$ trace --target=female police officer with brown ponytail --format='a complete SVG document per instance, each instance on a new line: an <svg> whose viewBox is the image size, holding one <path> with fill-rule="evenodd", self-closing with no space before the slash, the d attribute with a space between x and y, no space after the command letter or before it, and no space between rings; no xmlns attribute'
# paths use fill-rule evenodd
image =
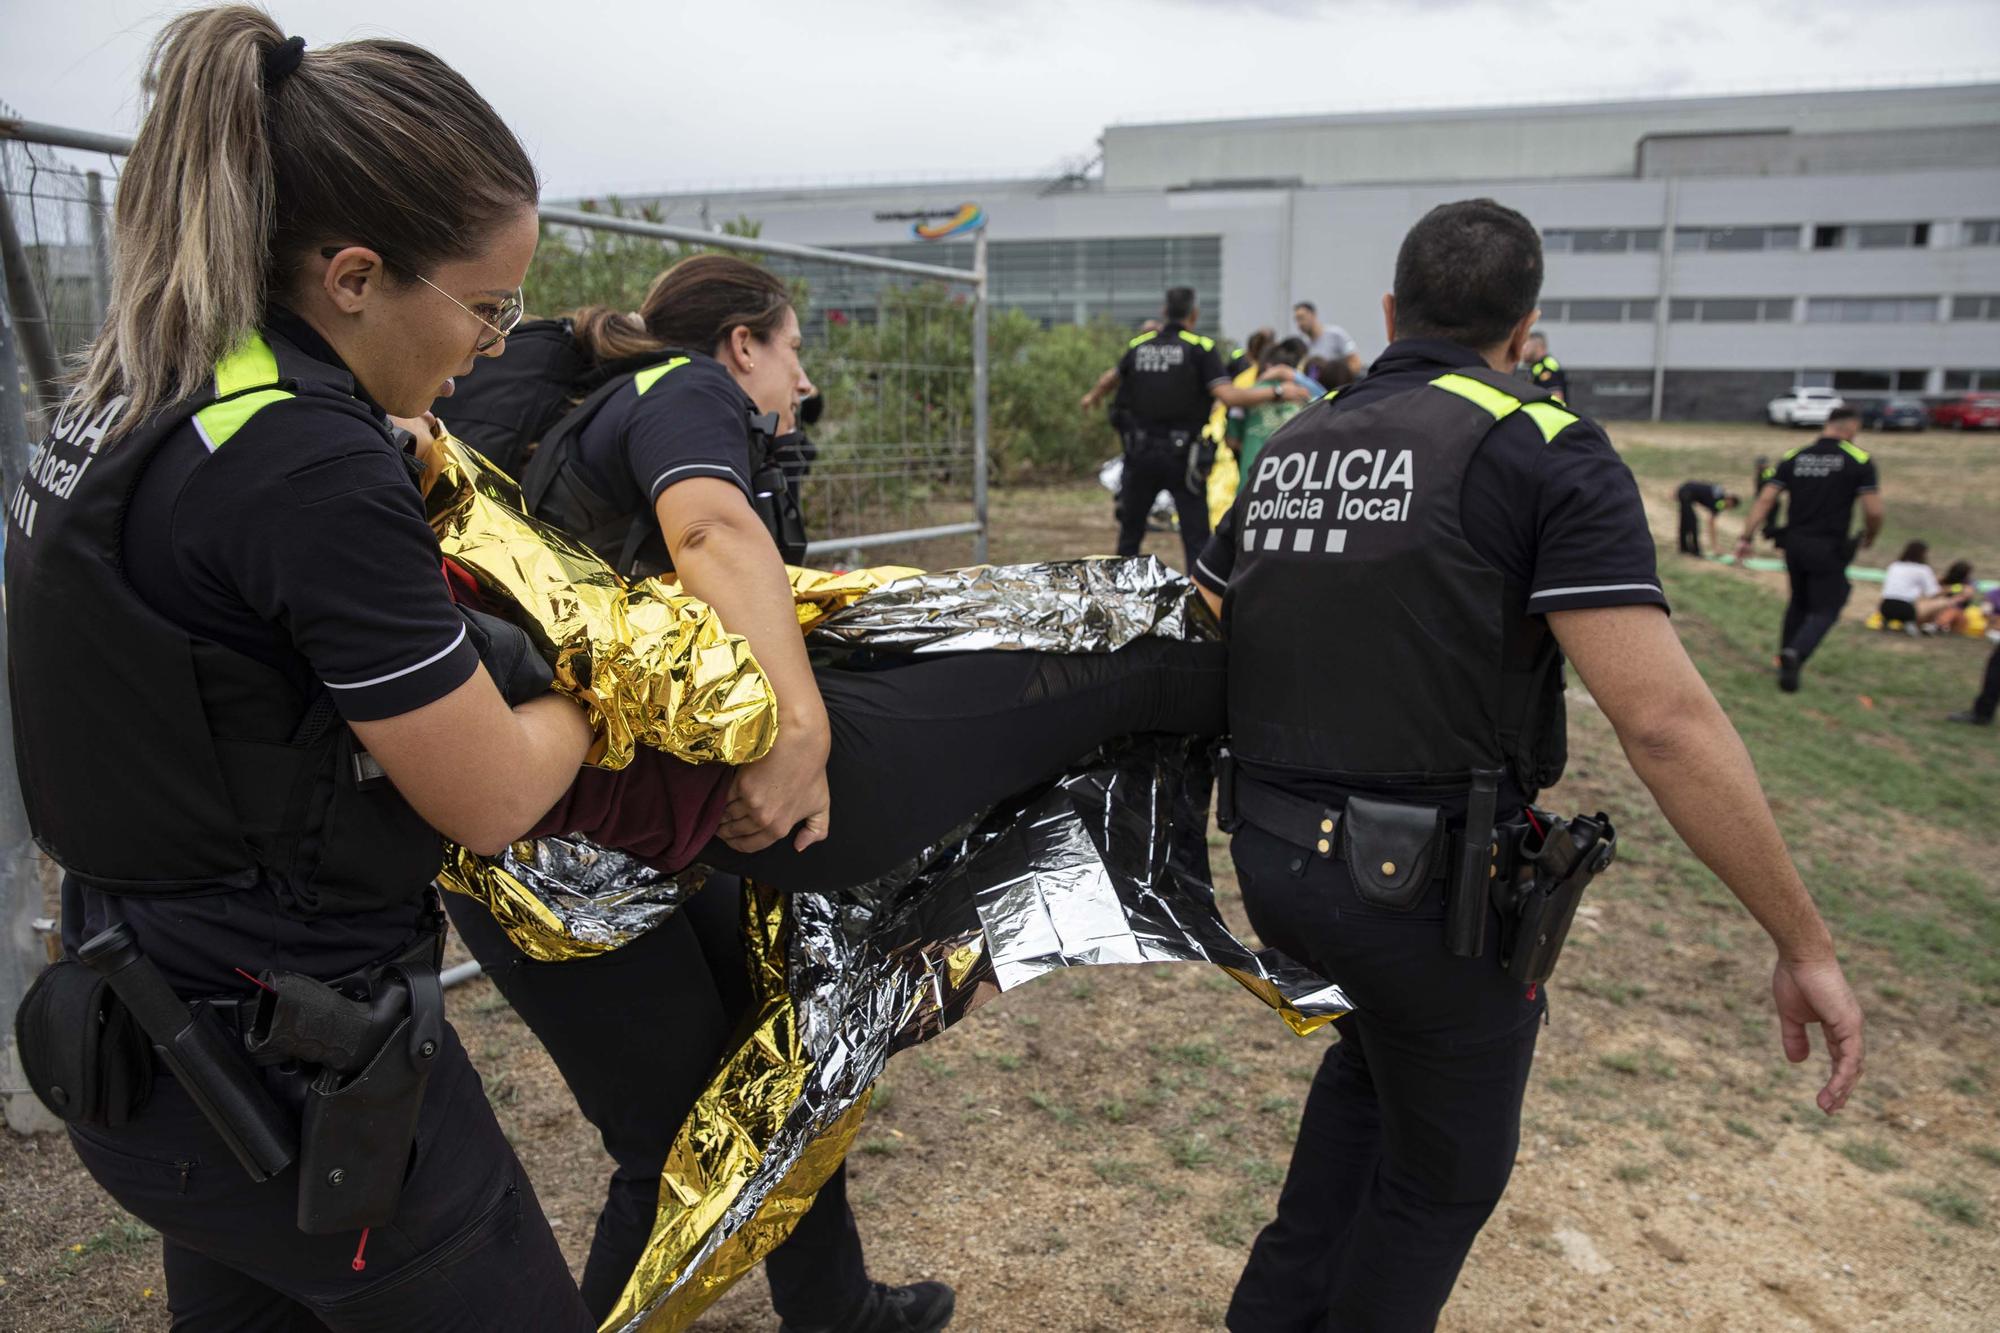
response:
<svg viewBox="0 0 2000 1333"><path fill-rule="evenodd" d="M591 740L581 709L518 685L510 708L448 596L417 490L384 413L418 414L505 336L537 238L535 172L514 136L464 79L427 51L395 41L360 41L307 52L258 9L226 6L175 18L153 49L146 86L153 100L119 187L113 305L77 388L8 508L6 575L18 760L37 839L64 868L64 945L85 960L53 967L23 1010L23 1047L89 1172L127 1209L159 1230L175 1329L586 1329L592 1326L530 1187L439 1007L432 889L442 836L490 853L522 832L570 785ZM78 1084L62 1062L90 1017L125 1015L85 1062L118 1078ZM308 1009L356 1027L316 1046L297 1016ZM105 1004L96 967L128 1007Z"/></svg>

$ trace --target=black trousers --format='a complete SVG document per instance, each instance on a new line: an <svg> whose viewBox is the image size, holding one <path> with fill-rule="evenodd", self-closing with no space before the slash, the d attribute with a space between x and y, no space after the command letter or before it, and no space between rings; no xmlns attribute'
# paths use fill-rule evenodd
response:
<svg viewBox="0 0 2000 1333"><path fill-rule="evenodd" d="M1699 505L1698 496L1704 488L1698 488L1692 483L1684 483L1677 493L1679 509L1679 551L1697 556L1701 554L1699 531Z"/></svg>
<svg viewBox="0 0 2000 1333"><path fill-rule="evenodd" d="M610 1313L642 1252L656 1217L661 1174L672 1141L751 1008L743 948L740 885L718 876L669 920L621 949L597 957L556 963L537 962L518 952L483 907L459 895L447 895L447 909L464 941L497 987L546 1048L615 1163L580 1285L594 1322ZM786 1242L766 1257L765 1268L777 1314L789 1322L825 1323L860 1304L868 1288L862 1244L846 1197L844 1165L828 1181Z"/></svg>
<svg viewBox="0 0 2000 1333"><path fill-rule="evenodd" d="M877 878L901 865L981 810L1060 774L1070 764L1117 737L1150 732L1216 735L1224 728L1226 647L1219 643L1179 643L1148 639L1114 653L1083 654L995 651L910 659L875 671L819 670L816 675L833 734L827 770L832 799L829 837L800 853L784 842L747 856L713 840L698 858L708 865L789 891L832 892Z"/></svg>
<svg viewBox="0 0 2000 1333"><path fill-rule="evenodd" d="M1126 448L1117 505L1119 523L1117 555L1138 556L1145 537L1150 510L1157 495L1167 491L1175 504L1187 571L1191 571L1210 534L1205 486L1190 485L1189 469L1190 451L1205 448L1198 438L1181 450L1163 441L1132 441ZM1201 468L1196 479L1205 478L1206 468Z"/></svg>
<svg viewBox="0 0 2000 1333"><path fill-rule="evenodd" d="M1976 716L1991 720L2000 708L2000 647L1996 647L1995 651L1990 655L1986 666L1982 688L1971 709Z"/></svg>
<svg viewBox="0 0 2000 1333"><path fill-rule="evenodd" d="M295 1228L297 1166L268 1182L253 1183L174 1078L162 1075L140 1117L116 1130L73 1125L70 1137L86 1168L119 1204L161 1233L168 1308L175 1333L296 1333L303 1330L379 1333L419 1328L474 1333L594 1330L597 1321L587 1313L531 1186L493 1115L477 1075L451 1028L427 1088L409 1176L394 1224L369 1232L360 1272L353 1268L360 1232L308 1237Z"/></svg>
<svg viewBox="0 0 2000 1333"><path fill-rule="evenodd" d="M1226 1323L1236 1333L1428 1330L1434 1325L1474 1239L1505 1190L1518 1146L1521 1107L1545 1000L1509 980L1497 965L1498 917L1489 917L1488 956L1477 960L1452 957L1443 946L1443 890L1435 884L1410 912L1387 911L1360 901L1344 868L1251 828L1231 842L1245 906L1260 939L1340 982L1358 1007L1336 1024L1340 1040L1327 1053L1311 1086L1275 1219L1260 1233L1230 1303Z"/></svg>
<svg viewBox="0 0 2000 1333"><path fill-rule="evenodd" d="M1795 533L1788 538L1786 561L1791 594L1783 621L1781 648L1795 649L1801 662L1808 660L1837 621L1852 589L1844 571L1851 552L1845 542L1829 539L1805 537Z"/></svg>
<svg viewBox="0 0 2000 1333"><path fill-rule="evenodd" d="M887 874L984 808L1048 779L1115 737L1144 732L1218 733L1225 713L1225 646L1146 640L1115 653L1077 655L997 651L901 659L878 670L820 669L816 678L830 718L831 837L799 854L785 842L749 856L712 841L700 860L788 891L834 891ZM724 882L712 882L669 921L624 948L593 959L543 964L520 956L482 907L454 894L446 904L467 945L554 1059L617 1164L582 1283L586 1303L600 1317L614 1302L650 1231L666 1149L748 1007L737 896ZM865 1287L861 1246L837 1172L789 1240L766 1259L775 1309L786 1320L820 1322L851 1305Z"/></svg>

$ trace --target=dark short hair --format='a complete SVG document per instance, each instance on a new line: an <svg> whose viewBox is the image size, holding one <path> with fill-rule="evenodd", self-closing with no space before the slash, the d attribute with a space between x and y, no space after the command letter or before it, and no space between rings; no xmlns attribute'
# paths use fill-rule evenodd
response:
<svg viewBox="0 0 2000 1333"><path fill-rule="evenodd" d="M1192 287L1178 286L1167 289L1165 296L1164 314L1169 321L1176 321L1186 318L1196 307L1196 293Z"/></svg>
<svg viewBox="0 0 2000 1333"><path fill-rule="evenodd" d="M1312 301L1301 300L1295 302L1293 306L1294 311L1302 309L1315 314L1317 313L1316 307Z"/></svg>
<svg viewBox="0 0 2000 1333"><path fill-rule="evenodd" d="M1541 341L1546 344L1548 340L1545 332L1540 329L1536 329L1530 332L1530 338Z"/></svg>
<svg viewBox="0 0 2000 1333"><path fill-rule="evenodd" d="M1827 424L1831 425L1837 422L1851 420L1858 420L1860 416L1858 410L1844 406L1830 410L1827 419Z"/></svg>
<svg viewBox="0 0 2000 1333"><path fill-rule="evenodd" d="M1503 342L1515 326L1535 308L1544 276L1540 234L1523 215L1486 197L1437 205L1411 228L1399 249L1394 278L1396 336L1442 338L1478 350Z"/></svg>

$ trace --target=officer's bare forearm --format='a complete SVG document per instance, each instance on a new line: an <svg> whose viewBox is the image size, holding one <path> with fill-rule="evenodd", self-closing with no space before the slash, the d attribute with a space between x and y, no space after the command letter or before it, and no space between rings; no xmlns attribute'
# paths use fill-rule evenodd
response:
<svg viewBox="0 0 2000 1333"><path fill-rule="evenodd" d="M1775 485L1767 484L1759 492L1746 521L1744 531L1740 539L1742 543L1749 544L1753 542L1755 534L1774 508L1782 489Z"/></svg>
<svg viewBox="0 0 2000 1333"><path fill-rule="evenodd" d="M780 734L785 744L809 742L820 747L822 759L828 736L826 715L805 650L791 588L780 553L746 501L711 518L678 524L671 550L681 587L714 608L726 629L745 638L771 682L779 704Z"/></svg>
<svg viewBox="0 0 2000 1333"><path fill-rule="evenodd" d="M1860 497L1864 520L1864 538L1863 545L1872 547L1885 522L1885 509L1880 493L1870 493Z"/></svg>
<svg viewBox="0 0 2000 1333"><path fill-rule="evenodd" d="M1119 371L1115 368L1104 373L1083 398L1083 405L1086 409L1093 408L1107 395L1116 389L1121 379Z"/></svg>
<svg viewBox="0 0 2000 1333"><path fill-rule="evenodd" d="M529 829L570 787L594 737L581 706L553 693L510 710L482 665L463 685L441 699L397 717L351 724L356 735L411 806L439 833L481 855L494 855Z"/></svg>
<svg viewBox="0 0 2000 1333"><path fill-rule="evenodd" d="M1762 792L1748 751L1692 664L1663 612L1649 606L1552 613L1549 620L1565 653L1612 724L1633 767L1683 841L1737 896L1790 962L1832 958L1832 940L1791 859Z"/></svg>

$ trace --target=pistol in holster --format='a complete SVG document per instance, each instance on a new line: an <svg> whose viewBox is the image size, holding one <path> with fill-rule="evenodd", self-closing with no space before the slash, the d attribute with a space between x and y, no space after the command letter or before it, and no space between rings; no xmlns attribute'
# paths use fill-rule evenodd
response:
<svg viewBox="0 0 2000 1333"><path fill-rule="evenodd" d="M425 1088L443 1043L443 991L434 961L405 956L333 985L293 972L266 972L244 1045L260 1064L287 1060L318 1067L306 1088L302 1116L297 1224L306 1234L325 1234L387 1224L395 1215L409 1164Z"/></svg>
<svg viewBox="0 0 2000 1333"><path fill-rule="evenodd" d="M1536 819L1521 837L1517 855L1534 869L1532 875L1519 879L1495 879L1492 895L1502 921L1501 962L1511 978L1527 985L1546 981L1556 966L1585 889L1615 858L1616 834L1608 815L1580 816L1568 820L1536 810Z"/></svg>

